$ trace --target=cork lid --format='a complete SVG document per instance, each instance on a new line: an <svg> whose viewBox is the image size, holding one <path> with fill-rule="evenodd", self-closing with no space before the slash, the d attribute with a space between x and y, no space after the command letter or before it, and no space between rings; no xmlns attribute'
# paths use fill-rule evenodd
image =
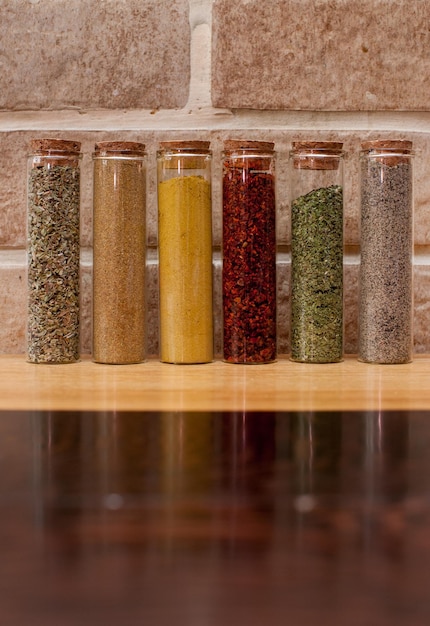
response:
<svg viewBox="0 0 430 626"><path fill-rule="evenodd" d="M160 142L160 150L165 151L183 151L201 153L209 153L210 143L209 141L189 140L180 140L178 141L172 141Z"/></svg>
<svg viewBox="0 0 430 626"><path fill-rule="evenodd" d="M361 143L362 153L369 155L385 165L392 166L402 163L407 163L412 153L412 141L404 140L373 140L369 141L365 141Z"/></svg>
<svg viewBox="0 0 430 626"><path fill-rule="evenodd" d="M387 151L392 151L402 153L409 153L412 149L412 141L404 140L371 140L369 141L365 141L361 143L362 149L368 151L374 150Z"/></svg>
<svg viewBox="0 0 430 626"><path fill-rule="evenodd" d="M316 142L302 141L292 142L292 147L294 152L309 152L314 151L321 152L341 153L343 146L343 142L332 142L326 141Z"/></svg>
<svg viewBox="0 0 430 626"><path fill-rule="evenodd" d="M80 142L69 140L55 139L48 138L44 139L34 139L30 141L30 146L32 153L44 153L48 154L53 153L62 153L79 154L81 146Z"/></svg>
<svg viewBox="0 0 430 626"><path fill-rule="evenodd" d="M326 141L318 142L300 141L292 143L292 148L291 155L293 159L293 164L295 169L321 170L335 170L339 168L340 158L343 154L342 150L343 146L343 142L332 142Z"/></svg>
<svg viewBox="0 0 430 626"><path fill-rule="evenodd" d="M145 156L145 144L139 142L123 141L105 141L103 142L99 142L95 144L95 149L94 156Z"/></svg>
<svg viewBox="0 0 430 626"><path fill-rule="evenodd" d="M235 151L245 151L252 150L260 152L273 152L274 148L274 143L270 142L249 140L224 140L224 148L226 152Z"/></svg>

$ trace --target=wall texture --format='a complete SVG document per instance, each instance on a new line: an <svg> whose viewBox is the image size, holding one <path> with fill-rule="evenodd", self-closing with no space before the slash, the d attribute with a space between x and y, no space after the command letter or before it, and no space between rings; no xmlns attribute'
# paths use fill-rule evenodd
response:
<svg viewBox="0 0 430 626"><path fill-rule="evenodd" d="M289 228L288 154L292 140L343 140L345 149L345 270L346 352L355 353L357 340L357 285L359 253L358 155L361 140L372 138L412 139L415 153L415 352L430 352L430 218L427 211L430 199L430 61L430 4L419 0L233 0L0 0L0 353L24 353L26 309L26 156L31 138L60 137L82 141L82 352L91 352L91 332L92 152L96 141L111 139L137 140L146 143L148 154L148 330L150 354L158 354L155 153L159 142L168 139L209 138L214 155L213 190L216 346L220 350L220 236L221 230L220 161L223 139L231 138L274 140L277 152L279 352L288 352Z"/></svg>

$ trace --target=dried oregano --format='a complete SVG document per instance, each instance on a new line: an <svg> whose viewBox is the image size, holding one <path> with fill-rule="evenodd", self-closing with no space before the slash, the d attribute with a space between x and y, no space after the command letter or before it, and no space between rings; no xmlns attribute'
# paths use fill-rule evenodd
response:
<svg viewBox="0 0 430 626"><path fill-rule="evenodd" d="M338 184L313 190L295 199L292 204L292 233L291 354L292 359L300 361L319 362L332 362L341 360L343 348L343 189Z"/></svg>
<svg viewBox="0 0 430 626"><path fill-rule="evenodd" d="M79 168L69 164L57 164L51 161L48 165L34 165L29 174L28 201L28 357L30 361L42 363L64 363L76 361L79 357L79 215L80 179Z"/></svg>

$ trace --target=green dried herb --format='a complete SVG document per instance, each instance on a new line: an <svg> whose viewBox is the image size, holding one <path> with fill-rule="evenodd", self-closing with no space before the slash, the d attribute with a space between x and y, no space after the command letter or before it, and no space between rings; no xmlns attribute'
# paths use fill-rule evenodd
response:
<svg viewBox="0 0 430 626"><path fill-rule="evenodd" d="M29 289L28 310L28 357L30 361L41 363L64 363L76 361L79 357L79 215L80 176L78 167L50 164L49 167L35 167L30 171L28 194L28 285Z"/></svg>
<svg viewBox="0 0 430 626"><path fill-rule="evenodd" d="M292 207L292 258L291 327L291 356L292 360L321 363L342 360L343 346L343 189L338 184L327 187L313 190L309 193L294 200Z"/></svg>

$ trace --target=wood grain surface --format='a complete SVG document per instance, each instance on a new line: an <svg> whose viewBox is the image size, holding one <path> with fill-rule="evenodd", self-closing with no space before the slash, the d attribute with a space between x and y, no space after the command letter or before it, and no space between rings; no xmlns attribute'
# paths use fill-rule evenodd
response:
<svg viewBox="0 0 430 626"><path fill-rule="evenodd" d="M430 409L430 356L424 355L405 365L371 365L358 362L355 357L348 357L342 363L318 365L294 363L284 358L273 364L253 366L233 365L217 361L204 365L183 366L164 364L154 360L138 365L117 366L96 364L88 359L69 365L44 365L27 363L24 356L1 356L0 361L0 409L93 410L262 410L270 411L287 410L349 410Z"/></svg>

